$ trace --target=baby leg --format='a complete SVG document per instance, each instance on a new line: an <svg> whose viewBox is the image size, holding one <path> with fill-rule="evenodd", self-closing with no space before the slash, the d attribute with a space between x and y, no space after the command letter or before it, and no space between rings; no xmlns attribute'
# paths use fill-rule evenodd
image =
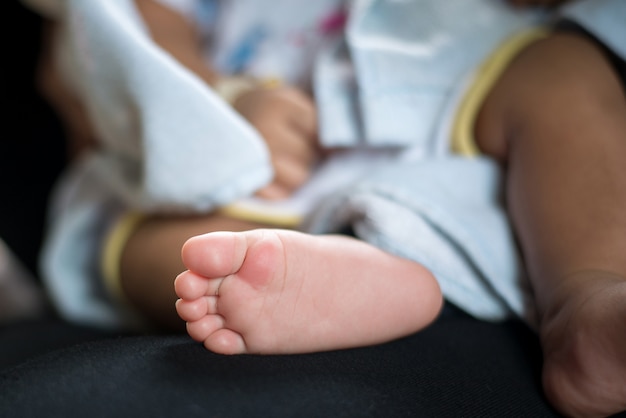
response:
<svg viewBox="0 0 626 418"><path fill-rule="evenodd" d="M287 230L259 229L240 233L220 232L193 237L184 245L182 253L184 263L190 269L178 276L175 283L176 292L181 298L177 303L178 314L187 322L188 333L212 351L226 354L249 353L297 353L339 349L380 343L411 334L425 327L434 320L440 310L442 298L438 285L433 276L419 264L388 254L359 240L343 236L315 236Z"/></svg>
<svg viewBox="0 0 626 418"><path fill-rule="evenodd" d="M618 77L601 49L590 39L574 33L558 33L528 47L509 66L484 103L475 128L476 138L483 151L501 160L507 169L508 203L510 212L528 268L540 314L540 333L544 354L543 382L546 394L557 409L569 416L606 416L626 409L626 242L626 99Z"/></svg>

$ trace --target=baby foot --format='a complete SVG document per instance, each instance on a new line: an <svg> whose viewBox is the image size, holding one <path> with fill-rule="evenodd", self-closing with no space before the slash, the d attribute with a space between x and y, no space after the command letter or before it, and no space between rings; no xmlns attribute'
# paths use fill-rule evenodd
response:
<svg viewBox="0 0 626 418"><path fill-rule="evenodd" d="M546 393L551 401L564 415L578 417L604 417L626 410L626 280L601 272L579 273L575 279L577 283L585 283L582 287L576 284L576 295L568 299L545 318L544 324L541 328L544 357L543 380Z"/></svg>
<svg viewBox="0 0 626 418"><path fill-rule="evenodd" d="M183 261L188 269L177 277L174 287L179 298L176 306L179 316L186 321L189 335L210 350L222 354L254 353L277 354L312 352L376 344L405 336L424 328L436 318L442 303L441 292L433 276L422 265L386 253L361 241L343 236L315 236L287 230L260 229L246 232L216 232L194 237L187 241L182 250Z"/></svg>

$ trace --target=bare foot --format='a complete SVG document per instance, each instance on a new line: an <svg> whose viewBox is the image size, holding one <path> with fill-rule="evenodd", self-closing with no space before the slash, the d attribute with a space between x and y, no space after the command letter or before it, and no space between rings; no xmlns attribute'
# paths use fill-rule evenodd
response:
<svg viewBox="0 0 626 418"><path fill-rule="evenodd" d="M565 302L552 307L544 318L541 330L541 336L545 356L543 374L544 388L549 399L559 410L568 416L581 417L604 417L626 410L626 280L608 273L591 271L578 273L568 281L568 286L559 298Z"/></svg>
<svg viewBox="0 0 626 418"><path fill-rule="evenodd" d="M376 344L411 334L429 325L438 314L442 303L441 291L434 277L419 264L390 255L361 241L343 236L314 236L292 231L268 229L260 229L240 233L216 232L195 237L187 241L182 250L183 261L189 270L182 273L176 279L175 288L179 298L176 307L181 318L186 321L189 335L197 341L202 341L207 349L222 354L256 353L275 354L312 352Z"/></svg>

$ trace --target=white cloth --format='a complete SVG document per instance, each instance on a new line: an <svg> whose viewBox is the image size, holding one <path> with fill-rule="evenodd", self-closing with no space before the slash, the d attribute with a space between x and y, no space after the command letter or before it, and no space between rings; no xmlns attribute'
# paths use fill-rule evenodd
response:
<svg viewBox="0 0 626 418"><path fill-rule="evenodd" d="M267 151L262 139L245 121L190 72L152 42L131 0L66 0L57 17L62 23L62 35L58 47L61 72L85 103L102 142L99 160L104 160L102 175L119 196L132 207L147 210L207 210L249 194L269 181L272 174Z"/></svg>
<svg viewBox="0 0 626 418"><path fill-rule="evenodd" d="M377 167L349 188L326 199L307 221L307 230L314 233L342 230L346 225L350 225L358 237L389 252L418 262L427 267L438 280L445 298L477 318L494 321L514 316L532 323L534 311L525 276L502 203L501 173L496 163L485 158L468 158L453 156L443 156L435 158L397 160L393 163Z"/></svg>

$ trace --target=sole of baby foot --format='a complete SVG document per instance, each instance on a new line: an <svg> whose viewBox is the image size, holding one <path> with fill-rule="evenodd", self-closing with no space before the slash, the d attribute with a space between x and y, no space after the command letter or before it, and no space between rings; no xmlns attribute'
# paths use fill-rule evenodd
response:
<svg viewBox="0 0 626 418"><path fill-rule="evenodd" d="M176 291L181 299L176 303L179 316L186 321L189 336L203 343L208 350L224 354L256 353L269 354L303 353L378 344L414 333L429 325L436 317L442 305L442 296L438 285L431 273L417 263L391 255L359 240L337 235L315 236L287 230L260 229L238 233L218 232L191 238L182 249L183 260L188 269L175 280Z"/></svg>

